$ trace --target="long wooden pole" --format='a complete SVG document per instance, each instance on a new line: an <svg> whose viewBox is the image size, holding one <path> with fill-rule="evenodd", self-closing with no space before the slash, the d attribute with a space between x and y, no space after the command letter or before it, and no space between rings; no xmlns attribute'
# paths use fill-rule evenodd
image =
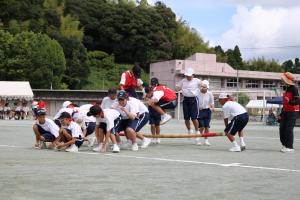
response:
<svg viewBox="0 0 300 200"><path fill-rule="evenodd" d="M225 136L225 134L221 132L208 132L210 133L196 134L164 134L156 135L144 134L142 135L148 138L188 138L205 137L212 137L221 136Z"/></svg>

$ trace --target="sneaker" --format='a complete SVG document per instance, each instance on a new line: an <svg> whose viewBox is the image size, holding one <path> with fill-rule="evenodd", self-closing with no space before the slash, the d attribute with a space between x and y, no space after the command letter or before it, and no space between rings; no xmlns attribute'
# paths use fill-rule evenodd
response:
<svg viewBox="0 0 300 200"><path fill-rule="evenodd" d="M288 148L284 148L280 150L282 151L280 152L285 153L294 153L294 149Z"/></svg>
<svg viewBox="0 0 300 200"><path fill-rule="evenodd" d="M70 152L78 152L78 147L74 144L72 144L72 145L65 150L65 151Z"/></svg>
<svg viewBox="0 0 300 200"><path fill-rule="evenodd" d="M99 144L94 148L92 150L95 152L100 152L102 148L102 144L103 143Z"/></svg>
<svg viewBox="0 0 300 200"><path fill-rule="evenodd" d="M210 146L211 145L208 140L209 139L205 139L204 142L205 147L206 146Z"/></svg>
<svg viewBox="0 0 300 200"><path fill-rule="evenodd" d="M160 125L162 125L166 123L173 118L170 116L172 115L166 114L162 115L161 114L161 118Z"/></svg>
<svg viewBox="0 0 300 200"><path fill-rule="evenodd" d="M241 147L240 145L241 151L245 151L246 150L246 146L245 145L241 145Z"/></svg>
<svg viewBox="0 0 300 200"><path fill-rule="evenodd" d="M87 137L88 143L88 147L93 147L96 140L96 137L94 136L89 136Z"/></svg>
<svg viewBox="0 0 300 200"><path fill-rule="evenodd" d="M157 144L157 138L152 138L151 141L152 144Z"/></svg>
<svg viewBox="0 0 300 200"><path fill-rule="evenodd" d="M189 129L191 130L188 130L188 134L194 134L194 130L193 129Z"/></svg>
<svg viewBox="0 0 300 200"><path fill-rule="evenodd" d="M146 148L150 145L151 141L150 139L146 138L145 137L141 146L141 148Z"/></svg>
<svg viewBox="0 0 300 200"><path fill-rule="evenodd" d="M39 149L46 149L47 148L46 144L47 143L43 141L39 141L38 148Z"/></svg>
<svg viewBox="0 0 300 200"><path fill-rule="evenodd" d="M240 152L241 150L240 146L233 146L235 147L231 147L229 150L229 151L234 152Z"/></svg>
<svg viewBox="0 0 300 200"><path fill-rule="evenodd" d="M195 139L196 145L202 145L201 139L199 137Z"/></svg>
<svg viewBox="0 0 300 200"><path fill-rule="evenodd" d="M115 145L114 143L112 152L115 153L119 153L120 151L120 149L118 145L116 143Z"/></svg>
<svg viewBox="0 0 300 200"><path fill-rule="evenodd" d="M161 142L159 138L156 139L156 144L160 144Z"/></svg>
<svg viewBox="0 0 300 200"><path fill-rule="evenodd" d="M138 147L137 143L133 144L132 145L131 150L134 151L138 151Z"/></svg>

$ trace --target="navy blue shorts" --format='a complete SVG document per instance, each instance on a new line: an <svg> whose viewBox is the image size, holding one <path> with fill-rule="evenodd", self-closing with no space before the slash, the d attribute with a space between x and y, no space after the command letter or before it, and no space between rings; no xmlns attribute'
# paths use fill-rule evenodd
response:
<svg viewBox="0 0 300 200"><path fill-rule="evenodd" d="M161 100L156 103L156 105L158 105L163 109L172 109L176 108L177 104L177 99L172 101L167 101Z"/></svg>
<svg viewBox="0 0 300 200"><path fill-rule="evenodd" d="M85 122L85 123L87 130L86 136L91 135L94 131L96 126L96 122Z"/></svg>
<svg viewBox="0 0 300 200"><path fill-rule="evenodd" d="M75 138L76 140L75 139L75 144L78 148L83 144L84 140L81 136ZM65 128L65 129L72 137L72 133L71 130Z"/></svg>
<svg viewBox="0 0 300 200"><path fill-rule="evenodd" d="M134 130L137 132L138 132L148 123L149 119L149 113L147 112L142 114L139 116L139 117L137 125Z"/></svg>
<svg viewBox="0 0 300 200"><path fill-rule="evenodd" d="M115 134L119 132L121 121L121 116L120 116L114 120L114 127L109 131L113 134ZM107 124L104 122L102 122L98 125L100 126L98 127L102 129L104 134L108 133L107 132Z"/></svg>
<svg viewBox="0 0 300 200"><path fill-rule="evenodd" d="M242 114L241 114L233 118L231 121L226 127L224 131L227 133L228 133L234 136L237 132L242 131L247 124L249 120L249 116L248 113L244 113Z"/></svg>
<svg viewBox="0 0 300 200"><path fill-rule="evenodd" d="M55 137L52 133L45 130L41 127L42 126L37 125L38 129L39 132L42 137L44 137L46 142L53 142L55 139Z"/></svg>
<svg viewBox="0 0 300 200"><path fill-rule="evenodd" d="M160 125L161 117L160 113L159 113L156 111L150 106L148 107L149 113L149 123L150 125L155 124L153 125L158 126Z"/></svg>
<svg viewBox="0 0 300 200"><path fill-rule="evenodd" d="M132 97L139 99L138 98L138 96L136 92L135 88L127 88L129 89L125 89L125 90L131 98Z"/></svg>
<svg viewBox="0 0 300 200"><path fill-rule="evenodd" d="M208 107L208 109L205 109L199 110L198 120L199 124L199 128L210 127L211 115L211 111Z"/></svg>
<svg viewBox="0 0 300 200"><path fill-rule="evenodd" d="M198 99L197 97L184 97L183 104L183 111L184 119L187 120L191 119L192 120L196 120L198 117Z"/></svg>

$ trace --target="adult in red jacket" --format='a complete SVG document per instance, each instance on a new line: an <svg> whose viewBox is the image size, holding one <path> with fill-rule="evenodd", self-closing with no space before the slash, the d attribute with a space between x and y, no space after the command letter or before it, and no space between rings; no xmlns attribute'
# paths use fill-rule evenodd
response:
<svg viewBox="0 0 300 200"><path fill-rule="evenodd" d="M295 77L292 73L288 72L285 73L281 75L281 77L285 85L285 90L283 94L283 106L282 111L280 115L280 140L282 144L282 147L281 152L286 153L290 153L294 152L293 143L294 139L294 135L293 131L295 124L297 116L297 112L299 112L299 108L300 100L299 96L298 89L295 85L296 85L296 81Z"/></svg>
<svg viewBox="0 0 300 200"><path fill-rule="evenodd" d="M135 66L123 73L122 72L121 79L119 85L119 90L125 90L128 94L129 96L137 98L137 96L136 89L138 88L142 90L143 88L143 82L140 78L141 74L141 70L139 66L137 65L135 65Z"/></svg>
<svg viewBox="0 0 300 200"><path fill-rule="evenodd" d="M149 105L150 106L161 115L161 119L160 124L164 124L169 121L172 117L163 110L166 109L172 109L176 108L177 104L177 96L174 91L169 88L165 86L159 85L157 85L157 86L145 89L146 95L146 97L150 99L150 100L145 103Z"/></svg>

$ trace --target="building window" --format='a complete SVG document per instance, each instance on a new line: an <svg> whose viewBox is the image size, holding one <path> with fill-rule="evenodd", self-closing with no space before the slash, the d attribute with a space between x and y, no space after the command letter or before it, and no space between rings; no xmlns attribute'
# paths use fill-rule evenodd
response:
<svg viewBox="0 0 300 200"><path fill-rule="evenodd" d="M276 87L275 83L273 82L275 81L264 80L263 83L263 88L270 88L271 89Z"/></svg>
<svg viewBox="0 0 300 200"><path fill-rule="evenodd" d="M237 80L235 79L228 79L227 82L227 87L230 87L228 88L232 87L231 88L236 87L237 87Z"/></svg>
<svg viewBox="0 0 300 200"><path fill-rule="evenodd" d="M257 80L246 80L246 88L259 88L259 81Z"/></svg>

